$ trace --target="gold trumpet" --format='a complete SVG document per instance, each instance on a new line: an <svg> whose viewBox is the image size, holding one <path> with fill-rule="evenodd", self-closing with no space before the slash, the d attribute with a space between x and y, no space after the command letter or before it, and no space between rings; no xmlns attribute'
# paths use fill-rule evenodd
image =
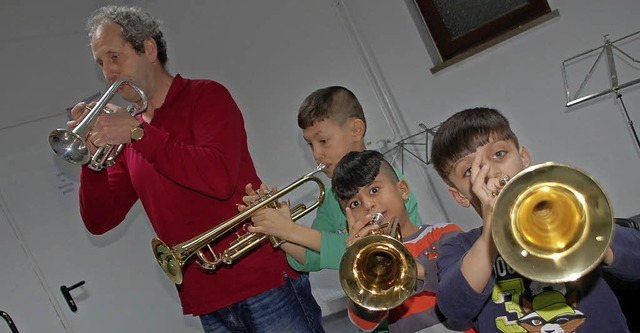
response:
<svg viewBox="0 0 640 333"><path fill-rule="evenodd" d="M380 224L380 228L376 229L370 234L354 242L346 251L341 260L339 269L340 283L346 295L356 304L373 311L380 311L392 309L403 303L411 294L414 290L416 285L417 269L414 257L402 243L397 218L392 222L386 234L384 228L390 222L380 223L383 214L376 213L370 224Z"/></svg>
<svg viewBox="0 0 640 333"><path fill-rule="evenodd" d="M604 191L597 182L584 172L572 166L554 162L548 162L526 168L508 181L497 196L493 213L492 237L501 256L518 273L530 279L541 282L554 283L573 281L588 273L601 262L610 243L612 237L614 222L611 205Z"/></svg>
<svg viewBox="0 0 640 333"><path fill-rule="evenodd" d="M176 284L181 284L183 280L183 270L186 264L194 254L198 257L200 266L207 270L216 270L222 263L230 265L238 258L262 243L265 239L269 239L273 247L279 247L284 241L272 236L259 233L246 232L233 241L230 246L220 254L216 255L211 246L214 241L246 221L259 210L266 207L277 208L278 200L293 190L308 182L314 182L318 186L319 192L317 200L308 207L301 203L291 209L291 219L295 221L318 207L324 199L325 189L321 180L313 175L324 169L324 165L320 164L312 171L275 193L270 192L259 199L257 203L252 203L248 209L236 215L204 233L186 241L171 247L156 237L152 242L152 249L158 263L169 278ZM205 256L205 250L209 251L213 258L213 261Z"/></svg>
<svg viewBox="0 0 640 333"><path fill-rule="evenodd" d="M69 163L81 165L89 163L89 168L95 171L100 171L114 164L117 156L123 148L123 144L116 146L108 144L98 148L96 152L91 156L88 146L84 138L89 131L91 126L97 118L103 112L108 113L112 112L105 107L115 94L121 85L127 85L134 89L139 95L143 104L139 107L131 105L126 109L133 117L147 109L147 99L145 93L131 81L127 80L119 80L114 82L96 104L93 108L85 107L89 112L77 126L71 131L64 129L57 129L51 132L49 136L49 142L51 147L57 155Z"/></svg>

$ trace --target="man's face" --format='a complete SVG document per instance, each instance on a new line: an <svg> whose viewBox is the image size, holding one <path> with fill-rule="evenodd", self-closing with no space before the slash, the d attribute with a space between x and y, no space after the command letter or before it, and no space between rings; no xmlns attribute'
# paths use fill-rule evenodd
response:
<svg viewBox="0 0 640 333"><path fill-rule="evenodd" d="M324 173L331 179L335 165L348 153L358 149L358 143L361 138L354 134L352 126L354 120L349 120L342 126L327 118L321 121L318 121L311 126L303 130L303 137L309 146L316 161L325 165Z"/></svg>
<svg viewBox="0 0 640 333"><path fill-rule="evenodd" d="M486 165L490 168L484 183L490 178L500 179L506 176L513 177L519 172L530 165L530 158L527 150L523 147L517 148L511 140L492 140L488 143L479 147L473 152L465 156L454 163L452 170L449 175L449 181L454 185L448 189L451 194L458 203L465 207L471 205L478 210L481 207L479 201L472 190L471 175L471 167L475 160L479 163L479 167Z"/></svg>
<svg viewBox="0 0 640 333"><path fill-rule="evenodd" d="M359 189L355 195L349 199L341 202L343 208L350 208L353 216L356 221L364 219L369 214L381 213L384 217L384 221L391 222L394 218L398 218L400 226L405 223L410 223L408 214L405 206L405 202L409 197L409 190L405 181L401 180L397 183L392 182L382 174L378 174L372 183Z"/></svg>
<svg viewBox="0 0 640 333"><path fill-rule="evenodd" d="M91 47L94 58L96 62L101 68L106 81L110 85L117 80L126 79L132 81L145 90L146 78L152 71L151 63L146 53L139 54L133 48L122 36L119 25L111 22L100 24L91 39ZM126 101L137 102L139 98L138 94L131 88L127 86L121 86L118 91Z"/></svg>

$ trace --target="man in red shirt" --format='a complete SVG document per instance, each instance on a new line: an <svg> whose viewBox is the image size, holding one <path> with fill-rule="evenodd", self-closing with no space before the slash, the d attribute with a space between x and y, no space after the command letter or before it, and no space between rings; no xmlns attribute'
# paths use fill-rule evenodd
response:
<svg viewBox="0 0 640 333"><path fill-rule="evenodd" d="M92 152L106 144L126 144L115 165L99 173L82 166L79 195L81 215L87 229L94 234L105 233L120 224L135 202L140 200L159 238L171 246L196 236L237 214L236 203L242 203L245 183L261 184L248 149L242 114L227 89L219 83L208 80L189 80L178 75L172 76L166 69L167 55L166 46L158 21L139 8L123 6L107 6L99 9L90 17L87 24L93 56L109 85L118 80L130 80L145 92L148 102L147 110L134 118L119 106L108 105L113 112L101 114L93 124L87 142ZM320 309L312 296L307 275L300 275L289 267L284 252L272 248L268 241L232 265L209 273L190 262L184 270L184 282L177 287L184 313L199 316L206 332L220 332L242 327L247 331L274 332L322 332ZM130 86L124 85L117 92L127 101L141 105L141 98ZM215 241L213 248L216 253L222 252L237 237L231 232ZM75 120L67 124L69 128L75 127L86 105L80 103L71 110Z"/></svg>

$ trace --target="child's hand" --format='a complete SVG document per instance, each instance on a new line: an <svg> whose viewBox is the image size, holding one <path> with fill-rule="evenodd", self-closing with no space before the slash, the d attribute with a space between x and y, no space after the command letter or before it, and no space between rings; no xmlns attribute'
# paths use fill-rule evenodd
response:
<svg viewBox="0 0 640 333"><path fill-rule="evenodd" d="M496 197L509 179L509 175L500 175L497 177L489 176L490 168L487 164L480 166L481 156L478 154L472 163L470 176L471 180L472 189L480 205L480 210L482 213L485 231L490 231L493 211L495 205Z"/></svg>
<svg viewBox="0 0 640 333"><path fill-rule="evenodd" d="M279 208L265 208L260 210L251 216L252 225L247 228L248 231L256 233L261 233L277 237L281 239L288 240L289 231L294 227L294 222L291 217L290 208L286 202L279 203Z"/></svg>
<svg viewBox="0 0 640 333"><path fill-rule="evenodd" d="M424 266L418 261L416 261L417 273L416 279L425 281L425 276L426 274ZM436 272L432 272L432 274L434 273Z"/></svg>
<svg viewBox="0 0 640 333"><path fill-rule="evenodd" d="M613 262L615 258L615 256L611 247L612 246L609 246L606 251L603 259L603 263L607 265L611 265Z"/></svg>
<svg viewBox="0 0 640 333"><path fill-rule="evenodd" d="M351 212L351 209L347 207L345 211L347 219L349 233L349 237L347 239L347 246L351 246L354 242L363 237L369 234L371 231L379 228L379 224L369 224L372 218L372 214L367 214L364 218L357 221L354 218Z"/></svg>

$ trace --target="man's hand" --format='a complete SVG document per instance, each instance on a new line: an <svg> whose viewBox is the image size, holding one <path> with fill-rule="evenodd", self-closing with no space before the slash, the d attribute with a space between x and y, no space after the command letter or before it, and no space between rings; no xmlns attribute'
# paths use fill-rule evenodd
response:
<svg viewBox="0 0 640 333"><path fill-rule="evenodd" d="M140 121L133 117L124 108L111 104L107 104L106 109L110 111L102 111L94 122L89 135L89 141L93 143L94 146L100 147L109 144L113 145L131 143L131 130L140 124Z"/></svg>

